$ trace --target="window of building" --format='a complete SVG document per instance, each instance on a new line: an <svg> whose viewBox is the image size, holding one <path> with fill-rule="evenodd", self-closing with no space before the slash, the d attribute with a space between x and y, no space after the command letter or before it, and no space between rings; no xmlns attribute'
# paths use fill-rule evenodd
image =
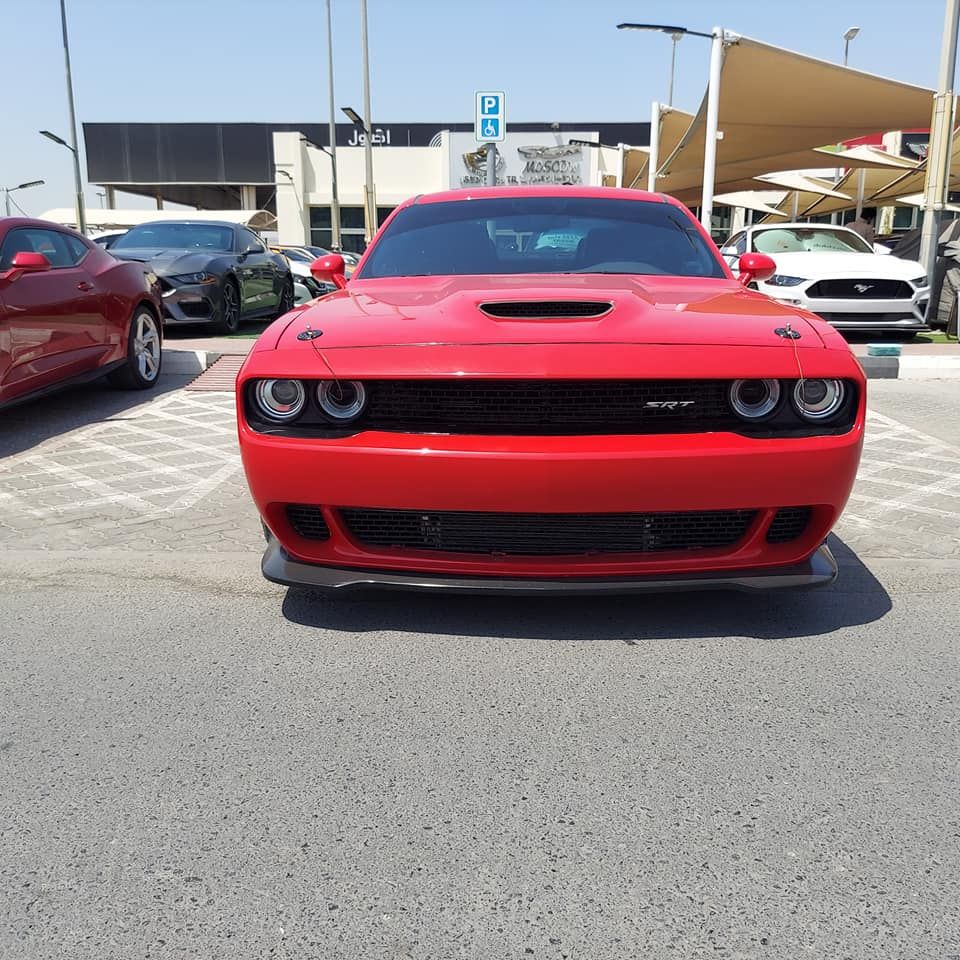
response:
<svg viewBox="0 0 960 960"><path fill-rule="evenodd" d="M365 233L364 210L362 206L340 206L341 246L344 251L362 253L366 246L364 238ZM311 244L329 249L332 247L332 224L331 209L327 207L310 207L310 224ZM394 207L378 207L377 212L379 224L382 224L393 211Z"/></svg>

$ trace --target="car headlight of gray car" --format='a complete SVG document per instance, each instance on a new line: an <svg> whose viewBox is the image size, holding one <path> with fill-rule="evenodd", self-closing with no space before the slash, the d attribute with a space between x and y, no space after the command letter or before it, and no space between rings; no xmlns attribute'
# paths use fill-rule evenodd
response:
<svg viewBox="0 0 960 960"><path fill-rule="evenodd" d="M218 277L214 274L205 271L200 272L171 276L166 279L176 284L188 285L217 283Z"/></svg>

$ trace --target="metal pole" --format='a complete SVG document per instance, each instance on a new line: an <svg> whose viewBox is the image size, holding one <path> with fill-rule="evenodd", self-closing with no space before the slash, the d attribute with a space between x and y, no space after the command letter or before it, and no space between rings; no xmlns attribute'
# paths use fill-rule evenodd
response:
<svg viewBox="0 0 960 960"><path fill-rule="evenodd" d="M487 144L486 167L486 186L497 186L496 170L497 150L496 143L492 142Z"/></svg>
<svg viewBox="0 0 960 960"><path fill-rule="evenodd" d="M845 38L844 58L843 63L844 67L848 66L848 59L850 40L849 38Z"/></svg>
<svg viewBox="0 0 960 960"><path fill-rule="evenodd" d="M367 14L367 0L361 0L363 63L363 95L364 99L365 151L366 170L365 175L365 234L366 244L370 243L377 229L377 219L373 167L369 60Z"/></svg>
<svg viewBox="0 0 960 960"><path fill-rule="evenodd" d="M11 217L11 211L10 190L5 188L5 213L7 217Z"/></svg>
<svg viewBox="0 0 960 960"><path fill-rule="evenodd" d="M864 202L865 190L865 180L866 168L861 168L858 175L857 203L856 210L856 217L859 219L862 214Z"/></svg>
<svg viewBox="0 0 960 960"><path fill-rule="evenodd" d="M660 102L653 102L651 109L650 150L648 161L647 180L647 191L656 192L656 181L659 162L660 131L662 110Z"/></svg>
<svg viewBox="0 0 960 960"><path fill-rule="evenodd" d="M670 79L668 91L668 106L672 106L673 100L677 46L682 34L671 34L672 42L671 64L670 73Z"/></svg>
<svg viewBox="0 0 960 960"><path fill-rule="evenodd" d="M341 247L341 227L340 208L338 190L338 176L336 156L336 135L333 55L331 0L327 0L326 4L328 35L329 114L329 135L330 143L329 148L331 163L331 243L333 249L339 251Z"/></svg>
<svg viewBox="0 0 960 960"><path fill-rule="evenodd" d="M724 32L723 27L714 27L711 51L705 138L701 215L701 223L709 234L712 228L712 217L716 167L716 158L718 134L720 81L723 58Z"/></svg>
<svg viewBox="0 0 960 960"><path fill-rule="evenodd" d="M65 7L65 0L60 0L63 45L64 49L66 75L72 143L76 197L76 209L79 233L86 233L86 220L80 164L73 91L66 16Z"/></svg>
<svg viewBox="0 0 960 960"><path fill-rule="evenodd" d="M936 262L941 212L946 202L949 188L954 99L953 90L960 9L960 0L946 0L945 17L937 94L934 99L927 162L920 260L926 269L928 279L932 281Z"/></svg>
<svg viewBox="0 0 960 960"><path fill-rule="evenodd" d="M623 186L623 173L624 167L626 146L623 142L619 142L617 147L618 153L618 167L615 181L615 185L619 188ZM601 178L601 185L602 183L602 176Z"/></svg>

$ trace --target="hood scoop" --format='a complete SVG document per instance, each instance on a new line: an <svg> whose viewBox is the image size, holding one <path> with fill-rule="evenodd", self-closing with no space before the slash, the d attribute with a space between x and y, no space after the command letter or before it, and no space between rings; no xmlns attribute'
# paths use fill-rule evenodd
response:
<svg viewBox="0 0 960 960"><path fill-rule="evenodd" d="M486 315L497 320L535 320L542 319L573 320L595 318L606 314L612 310L613 304L608 301L558 300L522 300L520 301L500 301L479 303L479 309Z"/></svg>

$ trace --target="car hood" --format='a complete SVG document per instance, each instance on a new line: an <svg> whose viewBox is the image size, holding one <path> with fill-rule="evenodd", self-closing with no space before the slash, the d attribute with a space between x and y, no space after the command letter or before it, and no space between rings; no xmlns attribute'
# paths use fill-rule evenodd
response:
<svg viewBox="0 0 960 960"><path fill-rule="evenodd" d="M426 345L607 344L716 345L720 346L823 347L815 323L795 309L743 288L736 280L718 279L581 275L533 277L428 277L358 281L298 312L276 340L277 349L317 346L328 349ZM602 316L579 319L499 319L482 312L482 303L560 300L593 301L612 305ZM786 340L774 331L789 321L801 335L801 340ZM318 339L298 342L297 337L308 326L322 332Z"/></svg>
<svg viewBox="0 0 960 960"><path fill-rule="evenodd" d="M148 262L153 272L159 276L172 276L200 271L207 267L212 259L225 255L214 251L204 251L164 248L132 248L109 251L117 259L133 261Z"/></svg>
<svg viewBox="0 0 960 960"><path fill-rule="evenodd" d="M862 253L824 252L784 252L769 255L775 260L778 274L809 279L840 278L863 278L911 280L925 274L923 266L916 261L906 260L890 255Z"/></svg>

